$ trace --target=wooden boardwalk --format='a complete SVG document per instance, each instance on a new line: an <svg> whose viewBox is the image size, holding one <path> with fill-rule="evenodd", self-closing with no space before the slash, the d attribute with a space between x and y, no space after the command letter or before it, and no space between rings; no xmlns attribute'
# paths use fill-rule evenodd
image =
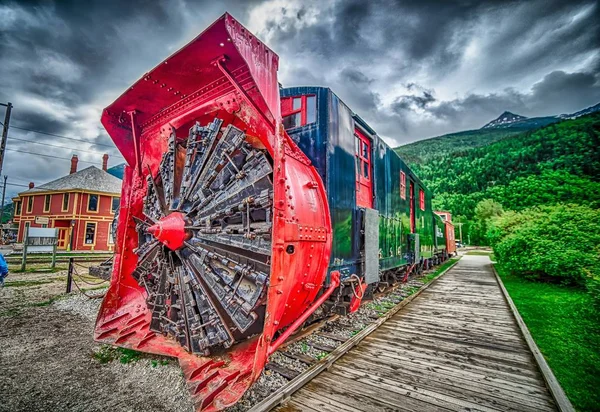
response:
<svg viewBox="0 0 600 412"><path fill-rule="evenodd" d="M496 280L488 256L464 256L455 267L439 279L419 296L331 366L329 370L320 374L292 396L288 403L280 407L277 411L370 411L498 410L533 411L556 410L556 406Z"/></svg>

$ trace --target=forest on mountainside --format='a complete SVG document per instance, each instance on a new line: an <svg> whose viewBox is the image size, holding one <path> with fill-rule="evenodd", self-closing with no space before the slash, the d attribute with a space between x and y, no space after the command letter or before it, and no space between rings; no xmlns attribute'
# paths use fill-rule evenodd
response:
<svg viewBox="0 0 600 412"><path fill-rule="evenodd" d="M600 112L586 116L554 124L538 129L502 138L489 144L453 152L447 148L433 145L423 161L416 162L406 159L416 173L434 193L434 208L442 210L448 210L453 213L455 222L463 222L463 240L473 244L488 244L486 220L494 215L488 202L495 202L505 210L520 211L531 207L564 203L584 205L594 208L600 207ZM405 150L401 147L396 150L402 155ZM452 146L451 138L447 145Z"/></svg>

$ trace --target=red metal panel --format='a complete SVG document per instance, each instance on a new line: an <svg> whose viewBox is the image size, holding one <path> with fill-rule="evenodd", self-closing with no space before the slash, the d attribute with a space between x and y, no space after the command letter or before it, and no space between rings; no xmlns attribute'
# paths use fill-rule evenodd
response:
<svg viewBox="0 0 600 412"><path fill-rule="evenodd" d="M448 254L451 254L456 252L456 246L455 235L454 226L451 222L446 220L444 223L445 223L446 246L446 250Z"/></svg>
<svg viewBox="0 0 600 412"><path fill-rule="evenodd" d="M372 178L371 155L371 140L357 129L355 129L355 136L357 140L357 144L355 145L356 151L355 155L357 160L356 165L356 200L358 207L373 208L373 191Z"/></svg>

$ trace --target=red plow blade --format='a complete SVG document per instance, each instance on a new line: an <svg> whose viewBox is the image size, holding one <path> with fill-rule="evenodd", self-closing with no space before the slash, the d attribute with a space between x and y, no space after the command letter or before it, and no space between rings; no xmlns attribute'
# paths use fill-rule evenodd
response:
<svg viewBox="0 0 600 412"><path fill-rule="evenodd" d="M96 321L95 340L154 354L178 357L198 410L220 410L235 403L259 376L269 355L289 332L282 330L307 316L325 282L331 247L331 225L324 185L314 167L281 127L277 73L278 57L227 13L190 43L149 72L103 112L102 122L128 163L124 177L112 280Z"/></svg>

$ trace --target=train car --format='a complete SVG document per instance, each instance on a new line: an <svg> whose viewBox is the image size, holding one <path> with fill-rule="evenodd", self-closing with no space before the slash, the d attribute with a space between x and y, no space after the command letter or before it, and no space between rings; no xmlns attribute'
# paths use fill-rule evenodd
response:
<svg viewBox="0 0 600 412"><path fill-rule="evenodd" d="M452 220L451 213L447 211L437 211L433 213L435 213L442 221L444 225L444 229L446 241L446 251L448 256L456 255L456 250L455 229Z"/></svg>
<svg viewBox="0 0 600 412"><path fill-rule="evenodd" d="M365 285L372 285L380 289L407 276L410 272L429 268L447 257L444 225L440 218L432 212L431 193L405 163L362 118L356 114L328 87L295 87L280 89L283 121L286 132L315 166L325 185L332 220L333 241L328 272L340 272L342 282L353 279ZM351 304L356 291L346 288L341 305L337 304L336 311L343 314L351 307L356 310L356 303Z"/></svg>
<svg viewBox="0 0 600 412"><path fill-rule="evenodd" d="M382 289L447 257L448 251L432 211L431 192L372 128L327 88L311 87L281 89L277 81L278 56L227 13L194 40L146 74L102 112L102 123L126 160L111 282L96 319L95 340L178 358L198 410L220 410L235 403L261 374L269 355L305 323L333 312L352 313L375 288Z"/></svg>

